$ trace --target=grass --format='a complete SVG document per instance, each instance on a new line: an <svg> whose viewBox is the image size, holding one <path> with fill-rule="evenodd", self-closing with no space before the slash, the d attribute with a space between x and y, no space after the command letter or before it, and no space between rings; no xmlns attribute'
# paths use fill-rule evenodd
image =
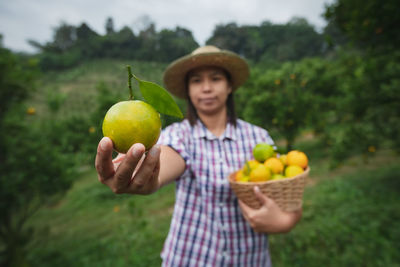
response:
<svg viewBox="0 0 400 267"><path fill-rule="evenodd" d="M290 234L271 236L270 240L273 260L276 266L400 266L399 246L400 234L398 223L400 216L400 180L398 179L400 168L398 163L372 170L365 169L357 169L350 173L321 181L316 185L308 187L305 192L303 217L301 222Z"/></svg>
<svg viewBox="0 0 400 267"><path fill-rule="evenodd" d="M36 230L34 239L29 248L29 259L36 266L155 266L160 265L159 255L165 238L167 234L174 201L174 185L167 186L152 196L135 196L115 195L105 186L99 183L93 169L88 171L78 180L61 201L53 206L43 208L30 220Z"/></svg>

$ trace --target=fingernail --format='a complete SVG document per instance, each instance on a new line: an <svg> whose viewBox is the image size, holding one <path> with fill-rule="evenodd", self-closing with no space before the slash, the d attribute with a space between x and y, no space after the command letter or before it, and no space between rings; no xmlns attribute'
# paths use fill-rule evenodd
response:
<svg viewBox="0 0 400 267"><path fill-rule="evenodd" d="M159 146L155 146L150 150L150 154L153 156L156 156L158 154L159 150Z"/></svg>
<svg viewBox="0 0 400 267"><path fill-rule="evenodd" d="M135 157L141 156L140 155L141 152L138 145L136 144L134 144L132 150L132 155Z"/></svg>
<svg viewBox="0 0 400 267"><path fill-rule="evenodd" d="M257 186L254 187L255 192L259 193L260 192L260 188Z"/></svg>
<svg viewBox="0 0 400 267"><path fill-rule="evenodd" d="M106 150L107 148L107 144L106 137L103 137L100 142L100 146L102 150Z"/></svg>

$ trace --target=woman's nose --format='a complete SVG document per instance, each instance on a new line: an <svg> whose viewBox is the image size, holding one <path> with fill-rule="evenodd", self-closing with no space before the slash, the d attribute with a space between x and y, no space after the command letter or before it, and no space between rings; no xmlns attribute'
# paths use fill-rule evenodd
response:
<svg viewBox="0 0 400 267"><path fill-rule="evenodd" d="M205 92L211 91L212 87L211 81L207 79L206 79L203 81L202 90Z"/></svg>

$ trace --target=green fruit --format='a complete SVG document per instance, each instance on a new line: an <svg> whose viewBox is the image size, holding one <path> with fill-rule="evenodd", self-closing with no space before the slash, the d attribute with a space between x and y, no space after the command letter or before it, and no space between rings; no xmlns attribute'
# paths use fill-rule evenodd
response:
<svg viewBox="0 0 400 267"><path fill-rule="evenodd" d="M256 145L253 150L253 155L256 160L263 163L264 161L273 156L274 152L274 150L272 146L266 143L260 143Z"/></svg>
<svg viewBox="0 0 400 267"><path fill-rule="evenodd" d="M110 138L113 142L115 150L121 153L126 153L133 144L138 143L142 143L148 151L153 145L155 145L159 137L161 130L161 122L159 113L150 105L142 101L136 100L126 101L118 102L109 109L105 116L102 127L103 135Z"/></svg>

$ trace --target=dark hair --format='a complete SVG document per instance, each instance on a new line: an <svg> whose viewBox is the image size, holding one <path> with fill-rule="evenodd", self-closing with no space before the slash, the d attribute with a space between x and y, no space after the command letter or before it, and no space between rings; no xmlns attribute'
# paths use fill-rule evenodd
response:
<svg viewBox="0 0 400 267"><path fill-rule="evenodd" d="M200 119L194 106L190 98L189 93L189 85L188 87L190 71L185 77L185 85L187 94L187 106L186 117L188 120L191 126L195 126L197 119L201 120ZM228 97L226 103L227 108L227 112L228 122L230 122L235 128L237 124L237 118L235 110L234 98L233 91L228 95ZM231 82L231 77L230 73L226 71L227 70L221 68L229 84L233 84Z"/></svg>

